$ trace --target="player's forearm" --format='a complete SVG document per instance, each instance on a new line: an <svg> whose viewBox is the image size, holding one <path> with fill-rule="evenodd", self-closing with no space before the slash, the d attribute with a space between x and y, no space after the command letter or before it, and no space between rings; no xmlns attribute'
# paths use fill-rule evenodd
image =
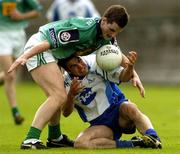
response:
<svg viewBox="0 0 180 154"><path fill-rule="evenodd" d="M39 12L35 10L29 12L23 13L15 9L15 10L12 11L10 15L11 19L17 21L26 20L37 17L40 15L40 12Z"/></svg>
<svg viewBox="0 0 180 154"><path fill-rule="evenodd" d="M39 12L35 10L33 11L31 11L23 14L23 19L28 19L35 18L39 16L40 16L40 12Z"/></svg>
<svg viewBox="0 0 180 154"><path fill-rule="evenodd" d="M23 53L23 58L24 56L27 60L28 59L39 53L46 51L50 48L50 44L46 41L42 41L44 42L41 42L37 45L31 48L32 49L27 49L28 51L27 52L25 51L24 55Z"/></svg>
<svg viewBox="0 0 180 154"><path fill-rule="evenodd" d="M62 109L63 113L64 116L67 117L73 112L74 106L74 97L75 96L71 95L71 93L68 93L68 95L67 100Z"/></svg>
<svg viewBox="0 0 180 154"><path fill-rule="evenodd" d="M119 80L123 82L127 82L132 79L133 73L134 73L134 69L133 65L129 65L125 68L124 68L120 75Z"/></svg>
<svg viewBox="0 0 180 154"><path fill-rule="evenodd" d="M135 77L139 78L139 77L136 71L135 70L134 68L133 70L133 77Z"/></svg>

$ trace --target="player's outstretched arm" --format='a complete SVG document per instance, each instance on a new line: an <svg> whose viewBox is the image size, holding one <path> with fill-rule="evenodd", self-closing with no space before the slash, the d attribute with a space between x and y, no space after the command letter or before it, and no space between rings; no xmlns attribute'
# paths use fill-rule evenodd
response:
<svg viewBox="0 0 180 154"><path fill-rule="evenodd" d="M14 70L20 65L24 65L28 59L37 54L45 51L49 49L50 47L50 43L49 45L48 41L44 40L46 41L41 42L35 46L30 49L27 50L29 51L25 51L24 54L22 54L19 58L18 57L15 61L10 67L8 71L8 73L12 72Z"/></svg>
<svg viewBox="0 0 180 154"><path fill-rule="evenodd" d="M137 59L137 53L133 51L132 51L130 52L129 52L127 56L128 60L124 66L124 68L119 77L119 80L125 82L129 81L132 77L133 76L134 66L135 63Z"/></svg>
<svg viewBox="0 0 180 154"><path fill-rule="evenodd" d="M141 81L136 71L135 70L134 68L132 78L131 79L133 86L138 88L139 91L141 96L144 97L145 97L145 90ZM124 67L126 67L128 62L129 62L129 60L124 54L123 57L121 65Z"/></svg>
<svg viewBox="0 0 180 154"><path fill-rule="evenodd" d="M23 55L16 59L16 60L10 67L8 71L8 73L10 73L16 69L19 65L24 65L25 64L27 60L24 55L23 53Z"/></svg>
<svg viewBox="0 0 180 154"><path fill-rule="evenodd" d="M15 10L12 11L10 15L11 19L17 21L29 19L34 18L39 16L40 14L38 11L34 10L24 13L21 12L15 9Z"/></svg>
<svg viewBox="0 0 180 154"><path fill-rule="evenodd" d="M143 85L138 75L134 69L133 73L132 82L133 86L138 88L139 91L141 96L144 98L145 96L145 90Z"/></svg>

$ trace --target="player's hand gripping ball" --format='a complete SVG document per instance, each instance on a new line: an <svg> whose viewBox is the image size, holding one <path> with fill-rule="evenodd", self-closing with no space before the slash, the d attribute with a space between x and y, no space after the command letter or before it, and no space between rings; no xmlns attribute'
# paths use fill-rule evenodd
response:
<svg viewBox="0 0 180 154"><path fill-rule="evenodd" d="M120 66L120 65L122 61L122 54L121 50L117 47L113 45L105 45L103 46L97 50L96 55L96 61L99 67L104 70L106 71L110 71L114 69L119 66Z"/></svg>

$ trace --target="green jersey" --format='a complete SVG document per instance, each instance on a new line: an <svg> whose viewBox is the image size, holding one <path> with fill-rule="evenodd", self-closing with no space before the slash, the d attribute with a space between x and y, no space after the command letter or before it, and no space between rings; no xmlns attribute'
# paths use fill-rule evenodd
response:
<svg viewBox="0 0 180 154"><path fill-rule="evenodd" d="M111 43L111 39L105 39L102 37L102 33L100 27L100 19L96 18L81 18L75 17L77 18L72 18L64 20L61 20L47 24L41 27L40 28L39 30L41 34L43 39L48 41L50 43L50 47L54 56L59 59L65 58L68 57L78 51L78 55L86 55L93 52L105 44L109 44Z"/></svg>
<svg viewBox="0 0 180 154"><path fill-rule="evenodd" d="M37 0L0 0L0 30L18 29L23 29L27 27L28 26L28 22L27 20L15 21L10 18L10 12L14 9L16 9L21 12L24 13L34 10L40 11L42 8L42 7L38 2Z"/></svg>

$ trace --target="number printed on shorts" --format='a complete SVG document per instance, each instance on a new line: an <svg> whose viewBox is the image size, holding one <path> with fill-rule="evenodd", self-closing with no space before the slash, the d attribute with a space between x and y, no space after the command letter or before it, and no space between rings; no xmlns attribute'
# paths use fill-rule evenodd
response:
<svg viewBox="0 0 180 154"><path fill-rule="evenodd" d="M16 7L16 3L12 2L4 2L2 5L2 12L3 16L9 16L12 10L14 10Z"/></svg>

